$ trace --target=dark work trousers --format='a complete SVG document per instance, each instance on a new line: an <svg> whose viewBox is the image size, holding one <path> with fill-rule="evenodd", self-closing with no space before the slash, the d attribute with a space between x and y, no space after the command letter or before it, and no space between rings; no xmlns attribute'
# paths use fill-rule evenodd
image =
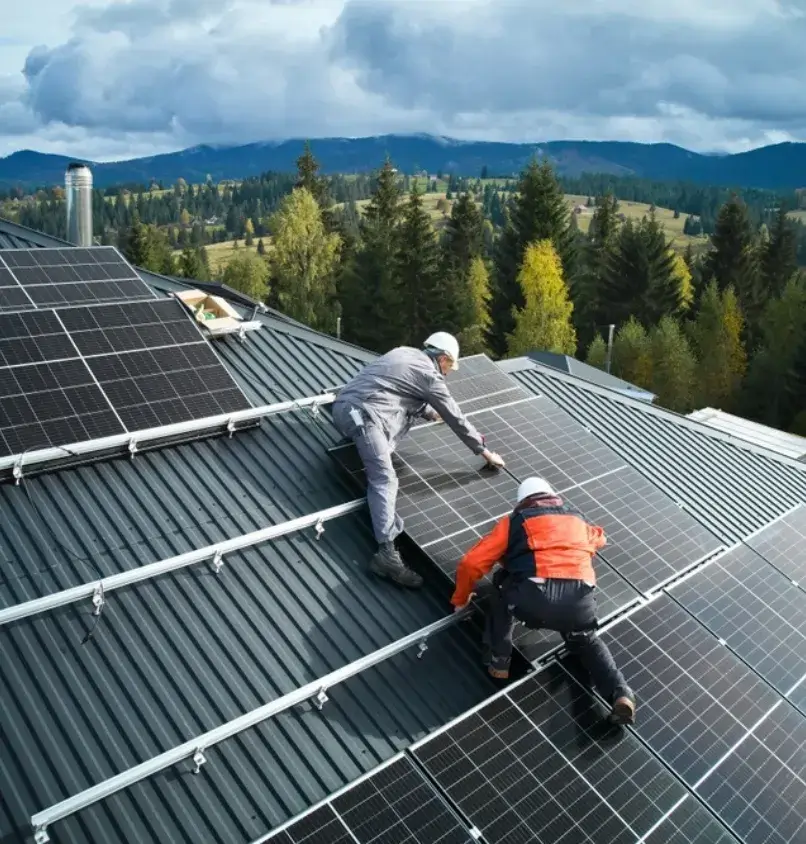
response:
<svg viewBox="0 0 806 844"><path fill-rule="evenodd" d="M485 645L489 648L492 668L507 669L511 658L513 629L516 619L522 621L528 628L553 630L561 634L570 653L578 657L602 697L611 705L617 696L631 693L607 646L596 633L597 626L595 588L579 580L550 579L540 585L529 579L512 578L504 569L499 569L494 576L485 633Z"/></svg>

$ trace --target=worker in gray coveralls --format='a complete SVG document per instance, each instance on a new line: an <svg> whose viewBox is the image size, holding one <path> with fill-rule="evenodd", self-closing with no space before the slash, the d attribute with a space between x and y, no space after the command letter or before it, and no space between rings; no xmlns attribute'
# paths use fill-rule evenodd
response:
<svg viewBox="0 0 806 844"><path fill-rule="evenodd" d="M423 350L407 347L395 348L366 366L339 392L332 409L334 423L343 435L353 440L364 465L367 481L367 496L374 534L380 548L370 561L370 571L404 586L416 588L422 584L422 578L404 564L393 542L403 530L403 521L396 512L398 480L391 458L399 442L418 418L445 422L457 436L472 452L481 456L492 466L503 467L505 463L500 456L487 449L482 435L470 424L449 392L445 379L449 371L458 369L459 347L457 340L447 332L437 332L426 339Z"/></svg>

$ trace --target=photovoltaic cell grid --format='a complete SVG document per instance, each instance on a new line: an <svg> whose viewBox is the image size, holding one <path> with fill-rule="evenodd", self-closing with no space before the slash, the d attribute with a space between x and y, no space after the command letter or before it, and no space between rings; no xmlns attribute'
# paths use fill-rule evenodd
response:
<svg viewBox="0 0 806 844"><path fill-rule="evenodd" d="M20 250L4 250L0 256L0 311L25 310L104 302L144 299L155 300L155 295L113 246L87 248L51 248Z"/></svg>
<svg viewBox="0 0 806 844"><path fill-rule="evenodd" d="M412 752L464 816L479 828L486 842L554 844L585 842L619 844L642 841L678 809L688 793L682 784L629 732L607 725L597 702L559 666L553 665L416 747ZM701 840L714 843L731 840L711 825L711 835Z"/></svg>
<svg viewBox="0 0 806 844"><path fill-rule="evenodd" d="M582 511L589 520L605 528L607 545L600 553L638 592L646 593L658 587L667 580L723 547L719 539L687 513L679 508L675 502L633 468L629 467L604 479L591 481L582 488L571 490L565 497Z"/></svg>
<svg viewBox="0 0 806 844"><path fill-rule="evenodd" d="M0 314L0 430L0 455L13 455L29 449L61 445L211 416L248 408L249 403L176 299L144 302Z"/></svg>
<svg viewBox="0 0 806 844"><path fill-rule="evenodd" d="M464 413L467 413L521 399L528 398L531 394L526 391L513 379L496 366L491 359L483 355L478 355L460 359L458 370L449 372L445 379L452 396Z"/></svg>
<svg viewBox="0 0 806 844"><path fill-rule="evenodd" d="M791 583L789 579L747 546L741 545L671 589L669 593L707 628L724 641L743 660L783 695L787 695L800 678L806 675L806 594ZM806 712L806 683L794 688L789 699Z"/></svg>
<svg viewBox="0 0 806 844"><path fill-rule="evenodd" d="M407 757L401 757L293 824L269 839L274 844L377 844L469 844L474 840L440 796L428 783Z"/></svg>
<svg viewBox="0 0 806 844"><path fill-rule="evenodd" d="M788 577L806 589L806 558L804 554L804 545L806 541L806 507L800 506L783 518L773 523L745 542Z"/></svg>
<svg viewBox="0 0 806 844"><path fill-rule="evenodd" d="M596 596L599 622L603 623L617 613L623 611L637 601L640 596L604 559L597 555L594 562L597 579ZM463 555L480 539L484 532L492 527L492 523L483 528L475 530L471 529L432 544L425 551L450 580L454 580L457 566ZM528 660L534 661L562 643L561 635L553 631L543 630L531 630L518 623L513 636L513 643ZM491 587L491 579L487 576L477 590L481 598Z"/></svg>
<svg viewBox="0 0 806 844"><path fill-rule="evenodd" d="M602 635L637 695L641 710L634 729L653 751L703 800L740 839L750 844L792 844L806 840L806 719L668 596L664 595Z"/></svg>

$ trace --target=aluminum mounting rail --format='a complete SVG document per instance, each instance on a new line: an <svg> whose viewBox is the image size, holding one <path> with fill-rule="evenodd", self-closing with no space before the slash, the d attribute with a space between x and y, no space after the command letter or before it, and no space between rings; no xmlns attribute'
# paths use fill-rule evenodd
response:
<svg viewBox="0 0 806 844"><path fill-rule="evenodd" d="M326 692L334 686L375 665L415 645L419 645L418 658L427 650L427 641L431 636L455 625L474 611L472 605L464 610L445 617L285 695L108 779L33 815L30 820L33 828L36 844L45 844L50 840L47 830L50 825L186 759L191 759L195 766L194 773L198 774L202 765L206 762L205 752L215 745L278 714L315 697L317 707L321 710L328 699Z"/></svg>
<svg viewBox="0 0 806 844"><path fill-rule="evenodd" d="M327 392L320 395L250 408L244 410L153 428L90 440L58 447L43 448L15 455L0 457L0 472L13 467L13 475L19 483L24 467L112 449L127 447L132 457L142 443L218 428L222 428L232 434L237 423L253 421L282 412L310 407L315 415L319 406L332 403L335 398L335 393Z"/></svg>
<svg viewBox="0 0 806 844"><path fill-rule="evenodd" d="M362 508L366 502L366 498L361 498L259 530L143 566L22 603L0 610L0 625L9 623L87 598L92 598L96 616L100 611L106 592L118 589L210 559L217 574L221 570L224 555L236 551L310 527L317 528L317 540L324 530L324 523Z"/></svg>

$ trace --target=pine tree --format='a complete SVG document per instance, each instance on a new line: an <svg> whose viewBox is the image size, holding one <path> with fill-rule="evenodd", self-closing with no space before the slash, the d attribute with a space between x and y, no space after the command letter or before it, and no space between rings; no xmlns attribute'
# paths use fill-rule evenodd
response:
<svg viewBox="0 0 806 844"><path fill-rule="evenodd" d="M376 352L384 352L400 342L403 327L399 315L397 272L398 232L401 216L400 192L391 162L388 158L376 181L374 193L366 208L361 227L361 245L340 281L339 298L344 311L344 338Z"/></svg>
<svg viewBox="0 0 806 844"><path fill-rule="evenodd" d="M451 318L445 323L444 330L459 334L476 323L476 317L470 289L470 272L475 260L484 253L484 218L469 193L463 193L454 204L442 240L441 270L446 291L445 296L453 300L455 305L446 316Z"/></svg>
<svg viewBox="0 0 806 844"><path fill-rule="evenodd" d="M551 241L545 239L527 246L517 279L521 289L524 306L513 313L514 330L507 336L509 356L519 356L534 350L542 350L571 355L576 353L576 335L571 321L573 308L563 276L562 262Z"/></svg>
<svg viewBox="0 0 806 844"><path fill-rule="evenodd" d="M601 335L597 333L587 348L586 361L589 365L594 366L605 371L607 356L607 345Z"/></svg>
<svg viewBox="0 0 806 844"><path fill-rule="evenodd" d="M514 328L513 309L520 309L524 306L523 292L517 280L528 244L543 240L550 240L561 259L565 279L573 278L575 260L574 247L575 239L569 225L569 210L562 190L550 165L546 162L539 165L533 160L522 174L518 186L518 192L511 202L511 208L495 255L495 286L492 306L493 328L492 344L496 353L503 354L507 336Z"/></svg>
<svg viewBox="0 0 806 844"><path fill-rule="evenodd" d="M340 240L337 235L325 231L321 210L314 197L306 188L295 188L283 201L279 209L272 218L270 226L273 236L270 260L273 298L279 309L293 318L316 329L331 330L335 327L332 304L335 297L335 273L339 258Z"/></svg>
<svg viewBox="0 0 806 844"><path fill-rule="evenodd" d="M328 188L327 181L319 175L320 166L312 152L309 141L306 141L302 153L296 162L298 173L297 181L294 187L307 189L313 196L322 210L326 209L329 204Z"/></svg>
<svg viewBox="0 0 806 844"><path fill-rule="evenodd" d="M404 211L399 231L399 247L397 255L397 267L398 299L400 303L399 317L402 321L402 332L400 342L412 346L419 347L427 336L437 327L442 328L448 326L453 330L458 321L456 312L459 304L454 295L446 295L448 291L442 280L439 249L432 223L428 214L424 209L422 197L415 182Z"/></svg>
<svg viewBox="0 0 806 844"><path fill-rule="evenodd" d="M254 242L254 225L251 218L247 218L245 222L245 247L251 247Z"/></svg>
<svg viewBox="0 0 806 844"><path fill-rule="evenodd" d="M689 344L677 320L669 316L664 316L650 334L652 354L652 389L656 396L657 404L680 413L684 413L692 410L696 367L696 361Z"/></svg>
<svg viewBox="0 0 806 844"><path fill-rule="evenodd" d="M603 322L620 324L632 315L646 326L654 325L662 316L678 316L682 307L682 294L680 281L675 274L675 261L662 228L654 217L644 218L639 222L628 220L621 228L614 249L604 270L601 298Z"/></svg>
<svg viewBox="0 0 806 844"><path fill-rule="evenodd" d="M247 295L258 301L264 301L268 294L269 269L266 261L252 252L241 251L236 255L230 258L223 272L222 280L224 284Z"/></svg>
<svg viewBox="0 0 806 844"><path fill-rule="evenodd" d="M794 227L788 217L785 209L782 205L777 214L770 235L762 254L762 266L765 285L769 296L779 296L787 283L797 270L797 241Z"/></svg>
<svg viewBox="0 0 806 844"><path fill-rule="evenodd" d="M491 296L488 270L482 257L478 256L472 259L468 277L468 297L470 317L470 321L459 334L458 338L463 355L488 354L488 334L491 323L489 308Z"/></svg>
<svg viewBox="0 0 806 844"><path fill-rule="evenodd" d="M763 280L759 264L759 257L755 246L753 230L746 205L735 194L720 210L711 239L711 250L704 263L704 282L715 279L720 292L733 285L738 297L740 306L747 322L747 336L754 339L757 335L757 327L767 296L763 288Z"/></svg>
<svg viewBox="0 0 806 844"><path fill-rule="evenodd" d="M713 279L702 296L698 313L691 330L692 343L697 359L697 376L694 397L698 407L712 406L728 411L734 408L738 399L741 382L745 372L747 363L742 337L743 320L735 293L730 286L721 295Z"/></svg>
<svg viewBox="0 0 806 844"><path fill-rule="evenodd" d="M258 255L264 256L266 253L265 245L263 239L259 238L256 249Z"/></svg>
<svg viewBox="0 0 806 844"><path fill-rule="evenodd" d="M651 389L652 377L652 355L650 341L645 327L631 316L616 332L613 343L612 356L612 370L615 375L637 386L647 389Z"/></svg>
<svg viewBox="0 0 806 844"><path fill-rule="evenodd" d="M210 281L208 265L207 267L202 254L203 250L198 248L193 248L188 246L184 248L178 262L178 272L182 277L199 281Z"/></svg>

